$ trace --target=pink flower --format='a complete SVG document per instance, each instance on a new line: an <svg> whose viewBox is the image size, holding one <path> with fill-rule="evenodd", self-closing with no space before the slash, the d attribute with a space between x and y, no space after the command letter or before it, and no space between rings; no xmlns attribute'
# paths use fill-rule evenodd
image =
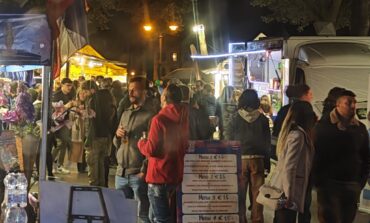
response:
<svg viewBox="0 0 370 223"><path fill-rule="evenodd" d="M11 123L15 124L19 121L19 117L16 111L8 111L4 113L2 119L3 121L7 123Z"/></svg>

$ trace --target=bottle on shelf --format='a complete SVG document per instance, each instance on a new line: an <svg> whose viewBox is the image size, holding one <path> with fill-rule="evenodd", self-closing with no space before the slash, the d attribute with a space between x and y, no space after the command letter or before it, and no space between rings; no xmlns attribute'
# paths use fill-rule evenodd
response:
<svg viewBox="0 0 370 223"><path fill-rule="evenodd" d="M18 196L17 185L17 175L14 173L9 173L6 178L7 178L5 187L7 191L7 196L6 206L7 208L16 207L17 205Z"/></svg>
<svg viewBox="0 0 370 223"><path fill-rule="evenodd" d="M28 188L28 183L24 173L18 173L17 182L17 187L18 197L17 201L20 207L25 208L27 205L28 195L27 186Z"/></svg>
<svg viewBox="0 0 370 223"><path fill-rule="evenodd" d="M4 223L27 223L28 219L26 211L24 208L18 206L16 207L12 207L7 209L6 214L5 220Z"/></svg>

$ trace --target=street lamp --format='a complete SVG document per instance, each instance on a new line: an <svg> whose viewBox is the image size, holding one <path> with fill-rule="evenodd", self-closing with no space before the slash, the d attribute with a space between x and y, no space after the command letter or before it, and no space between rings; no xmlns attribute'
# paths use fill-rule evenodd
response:
<svg viewBox="0 0 370 223"><path fill-rule="evenodd" d="M159 31L157 32L159 43L159 48L158 46L159 52L159 58L157 59L155 59L154 63L153 78L156 79L160 79L161 68L163 60L163 40L165 33L166 32ZM170 23L170 24L168 27L168 28L171 32L175 32L178 31L179 27L176 23ZM149 24L145 24L143 27L145 31L146 32L148 33L152 31L153 29L153 27ZM159 29L154 29L157 30Z"/></svg>
<svg viewBox="0 0 370 223"><path fill-rule="evenodd" d="M178 27L178 26L174 24L175 25L170 25L169 28L171 31L177 31Z"/></svg>
<svg viewBox="0 0 370 223"><path fill-rule="evenodd" d="M152 30L152 26L149 24L144 25L143 27L146 32L150 32Z"/></svg>
<svg viewBox="0 0 370 223"><path fill-rule="evenodd" d="M193 28L193 32L197 33L202 32L204 32L204 25L202 24L197 24L199 25L194 25Z"/></svg>

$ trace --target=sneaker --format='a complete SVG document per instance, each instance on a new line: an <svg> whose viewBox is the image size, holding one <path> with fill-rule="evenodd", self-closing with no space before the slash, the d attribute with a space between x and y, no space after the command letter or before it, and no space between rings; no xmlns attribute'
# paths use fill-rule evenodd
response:
<svg viewBox="0 0 370 223"><path fill-rule="evenodd" d="M64 168L63 166L59 166L57 169L57 173L64 174L70 174L70 171L69 170Z"/></svg>

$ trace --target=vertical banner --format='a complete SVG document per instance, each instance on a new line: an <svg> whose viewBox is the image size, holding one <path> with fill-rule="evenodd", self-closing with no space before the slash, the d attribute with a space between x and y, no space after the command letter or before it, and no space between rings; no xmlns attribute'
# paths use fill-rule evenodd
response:
<svg viewBox="0 0 370 223"><path fill-rule="evenodd" d="M177 197L178 211L178 223L244 223L245 207L242 197L244 189L241 172L241 154L239 142L233 141L190 141L189 149L184 160L184 177L182 185Z"/></svg>

